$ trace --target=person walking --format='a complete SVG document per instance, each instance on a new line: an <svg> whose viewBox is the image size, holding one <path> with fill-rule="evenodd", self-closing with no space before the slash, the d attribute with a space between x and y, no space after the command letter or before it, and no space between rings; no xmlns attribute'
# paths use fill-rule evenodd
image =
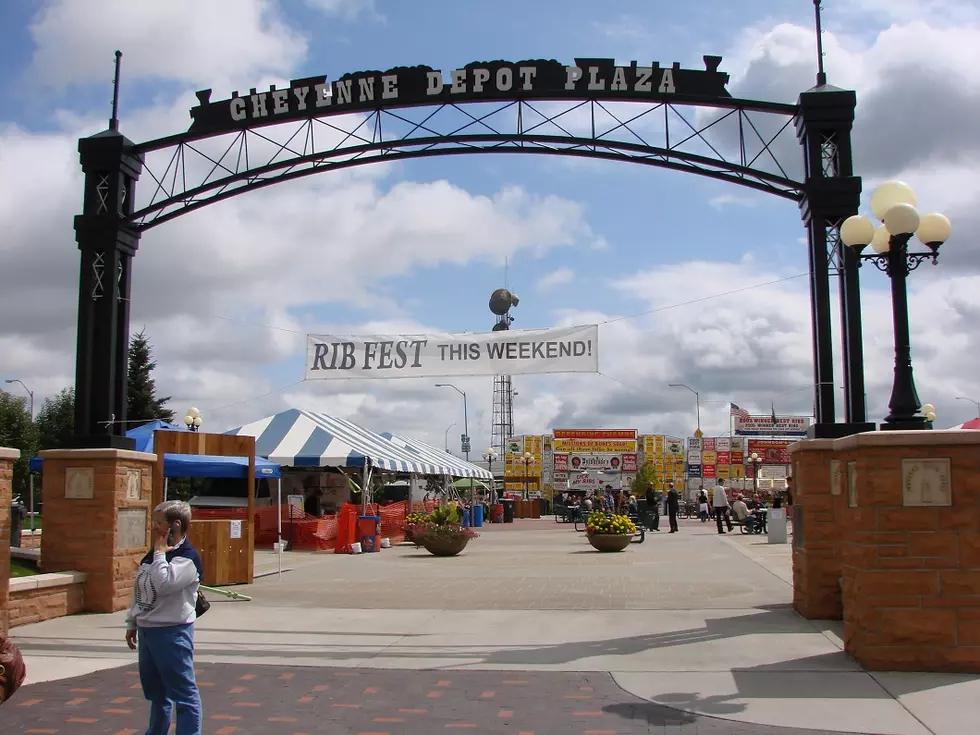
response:
<svg viewBox="0 0 980 735"><path fill-rule="evenodd" d="M679 509L679 495L672 482L668 482L667 507L669 519L670 533L676 533L678 529L677 517Z"/></svg>
<svg viewBox="0 0 980 735"><path fill-rule="evenodd" d="M701 487L698 494L698 501L700 519L702 523L706 523L709 517L709 505L707 492Z"/></svg>
<svg viewBox="0 0 980 735"><path fill-rule="evenodd" d="M728 531L733 531L733 524L729 515L730 508L728 498L725 489L723 479L718 479L712 493L712 504L717 525L718 534L724 534L723 525L723 519L727 523Z"/></svg>
<svg viewBox="0 0 980 735"><path fill-rule="evenodd" d="M144 696L150 703L150 717L146 735L167 735L170 729L173 708L177 709L175 735L199 735L202 731L202 705L193 665L194 637L198 590L203 574L201 558L186 537L191 518L191 507L183 501L166 501L155 508L152 515L153 546L141 561L134 584L133 604L127 615L125 640L131 650L138 650L138 668Z"/></svg>
<svg viewBox="0 0 980 735"><path fill-rule="evenodd" d="M646 505L648 517L648 525L651 531L659 531L660 516L659 511L657 493L651 485L646 491Z"/></svg>

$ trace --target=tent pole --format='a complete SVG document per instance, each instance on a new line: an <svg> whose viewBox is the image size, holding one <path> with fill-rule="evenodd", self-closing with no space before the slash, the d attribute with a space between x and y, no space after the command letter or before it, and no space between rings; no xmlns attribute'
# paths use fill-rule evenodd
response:
<svg viewBox="0 0 980 735"><path fill-rule="evenodd" d="M362 515L367 515L368 496L369 470L369 464L367 460L365 461L362 478Z"/></svg>
<svg viewBox="0 0 980 735"><path fill-rule="evenodd" d="M278 571L280 582L282 573L282 519L281 514L282 508L281 477L277 479L277 543Z"/></svg>
<svg viewBox="0 0 980 735"><path fill-rule="evenodd" d="M167 501L168 489L168 479L170 478L164 477L163 496L163 501Z"/></svg>

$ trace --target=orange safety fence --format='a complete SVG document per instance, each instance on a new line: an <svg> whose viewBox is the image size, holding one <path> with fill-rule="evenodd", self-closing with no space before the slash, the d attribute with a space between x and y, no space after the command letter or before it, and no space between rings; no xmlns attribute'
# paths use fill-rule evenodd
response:
<svg viewBox="0 0 980 735"><path fill-rule="evenodd" d="M292 505L281 505L282 535L284 543L291 543L291 549L307 551L334 551L338 553L350 553L350 544L355 541L357 517L363 513L360 505L344 504L337 514L317 518ZM404 535L403 527L407 513L408 502L403 501L385 506L370 503L366 514L380 516L381 520L380 536L389 538L394 543L401 541ZM278 539L279 511L275 505L254 508L254 542L256 547L271 547ZM194 518L204 520L247 519L247 508L195 508ZM425 509L429 512L434 504L430 502Z"/></svg>

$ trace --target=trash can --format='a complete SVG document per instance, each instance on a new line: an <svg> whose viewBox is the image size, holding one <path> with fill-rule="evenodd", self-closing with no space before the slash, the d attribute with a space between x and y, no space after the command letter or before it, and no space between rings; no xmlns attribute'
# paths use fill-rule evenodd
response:
<svg viewBox="0 0 980 735"><path fill-rule="evenodd" d="M483 521L484 509L482 505L474 505L473 510L473 521L472 525L475 527L482 527Z"/></svg>
<svg viewBox="0 0 980 735"><path fill-rule="evenodd" d="M26 516L26 509L24 505L20 503L12 503L11 507L10 526L10 547L21 547L22 522Z"/></svg>
<svg viewBox="0 0 980 735"><path fill-rule="evenodd" d="M513 523L515 516L515 509L516 501L509 499L502 500L503 510L503 523Z"/></svg>
<svg viewBox="0 0 980 735"><path fill-rule="evenodd" d="M463 508L462 528L469 528L471 524L471 509L467 508Z"/></svg>
<svg viewBox="0 0 980 735"><path fill-rule="evenodd" d="M504 506L502 503L496 503L491 508L491 523L504 523L504 513L505 515Z"/></svg>
<svg viewBox="0 0 980 735"><path fill-rule="evenodd" d="M379 529L381 520L379 516L359 516L357 524L357 540L360 542L363 553L367 553L379 551L380 546L379 541Z"/></svg>

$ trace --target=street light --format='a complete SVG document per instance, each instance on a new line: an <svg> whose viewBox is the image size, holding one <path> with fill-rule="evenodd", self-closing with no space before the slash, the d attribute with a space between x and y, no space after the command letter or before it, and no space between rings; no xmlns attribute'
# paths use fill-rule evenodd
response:
<svg viewBox="0 0 980 735"><path fill-rule="evenodd" d="M465 441L462 442L461 448L464 453L466 461L469 462L470 440L468 429L468 419L466 393L452 384L436 384L435 387L445 387L452 388L462 396L464 408L464 429ZM469 491L469 498L471 507L474 499L474 492L472 478L470 478Z"/></svg>
<svg viewBox="0 0 980 735"><path fill-rule="evenodd" d="M197 432L202 424L203 423L200 412L196 407L190 407L183 420L189 431Z"/></svg>
<svg viewBox="0 0 980 735"><path fill-rule="evenodd" d="M445 430L444 435L444 447L446 452L450 454L450 450L448 444L448 433L450 429L457 425L455 422L448 426Z"/></svg>
<svg viewBox="0 0 980 735"><path fill-rule="evenodd" d="M764 459L754 452L750 455L749 460L753 467L753 495L758 496L758 476L760 467Z"/></svg>
<svg viewBox="0 0 980 735"><path fill-rule="evenodd" d="M971 398L965 397L956 397L957 400L965 400L971 402L975 404L977 409L977 417L980 418L980 401Z"/></svg>
<svg viewBox="0 0 980 735"><path fill-rule="evenodd" d="M943 214L933 213L920 216L915 207L916 197L912 187L900 181L885 181L871 193L870 204L874 216L884 224L878 227L869 219L860 215L849 216L840 227L841 242L859 254L858 266L864 260L870 260L890 277L891 287L895 358L893 386L889 404L889 412L881 426L881 430L928 429L930 423L920 405L914 382L911 357L907 286L907 276L927 259L937 265L939 248L950 237L951 227L949 220ZM909 242L914 234L929 251L909 252ZM874 254L860 254L868 244L874 249Z"/></svg>
<svg viewBox="0 0 980 735"><path fill-rule="evenodd" d="M697 421L697 429L700 436L700 404L698 391L685 384L669 384L669 387L678 388L683 388L688 390L694 394L696 399Z"/></svg>
<svg viewBox="0 0 980 735"><path fill-rule="evenodd" d="M34 392L28 388L24 382L18 379L8 379L4 381L7 384L20 384L28 394L30 398L30 417L31 423L33 423L34 417Z"/></svg>
<svg viewBox="0 0 980 735"><path fill-rule="evenodd" d="M529 462L533 459L533 455L529 452L525 451L522 458L524 465L524 499L525 501L529 500L529 491L528 487L529 481Z"/></svg>
<svg viewBox="0 0 980 735"><path fill-rule="evenodd" d="M29 473L29 497L28 501L29 529L33 538L35 520L34 507L34 477L32 473ZM33 426L34 416L34 393L21 379L6 379L5 384L20 384L28 394L30 398L29 408L30 414L30 422Z"/></svg>
<svg viewBox="0 0 980 735"><path fill-rule="evenodd" d="M493 475L492 466L493 462L498 456L497 452L491 447L486 450L483 456L484 460L488 463L488 470L491 474L490 485L491 495L490 500L492 503L495 499L495 481Z"/></svg>

